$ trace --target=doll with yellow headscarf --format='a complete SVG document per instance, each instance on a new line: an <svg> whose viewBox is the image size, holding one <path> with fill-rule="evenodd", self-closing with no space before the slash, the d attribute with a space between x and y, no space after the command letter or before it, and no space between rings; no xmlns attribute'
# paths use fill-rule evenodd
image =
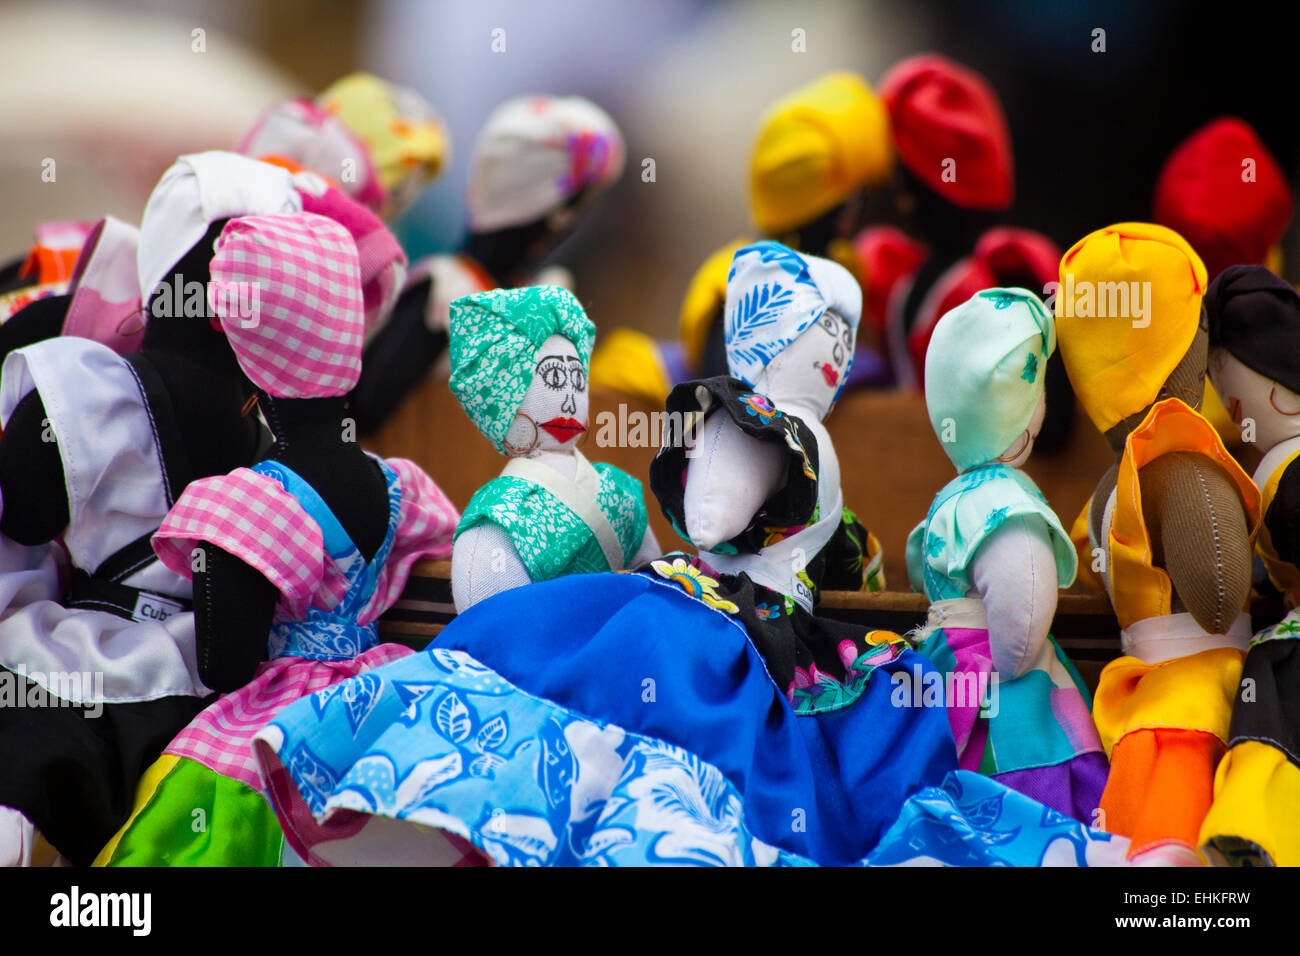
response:
<svg viewBox="0 0 1300 956"><path fill-rule="evenodd" d="M933 427L959 474L938 493L927 515L908 538L907 557L912 586L931 600L928 622L915 637L920 650L947 676L950 693L946 705L962 768L981 771L1067 815L1092 824L1107 776L1107 763L1082 680L1050 634L1059 589L1073 583L1077 560L1066 531L1034 482L1019 469L1031 454L1045 414L1047 362L1057 347L1053 318L1034 292L1016 288L993 288L978 293L939 320L926 359L926 405Z"/></svg>
<svg viewBox="0 0 1300 956"><path fill-rule="evenodd" d="M1096 231L1078 242L1062 257L1056 305L1057 329L1064 362L1078 398L1115 452L1117 461L1103 476L1075 529L1083 560L1099 574L1120 623L1123 654L1102 671L1092 714L1111 760L1111 773L1101 803L1101 826L1131 838L1130 858L1137 862L1197 865L1198 831L1210 805L1215 770L1226 749L1232 704L1251 627L1245 609L1250 590L1251 544L1259 518L1259 493L1198 409L1204 392L1208 334L1202 306L1207 274L1199 257L1181 237L1163 226L1125 222Z"/></svg>
<svg viewBox="0 0 1300 956"><path fill-rule="evenodd" d="M888 180L894 167L885 109L867 81L853 72L841 71L827 74L799 88L772 104L761 117L750 157L749 192L752 219L762 235L806 254L829 259L849 269L861 283L859 261L848 240L869 220L872 194ZM707 377L728 373L722 321L732 256L750 240L736 239L712 253L691 278L681 307L678 342L658 342L638 331L616 328L600 344L592 358L592 384L639 395L661 405L673 384L695 377ZM882 382L883 363L867 343L858 347L848 388Z"/></svg>

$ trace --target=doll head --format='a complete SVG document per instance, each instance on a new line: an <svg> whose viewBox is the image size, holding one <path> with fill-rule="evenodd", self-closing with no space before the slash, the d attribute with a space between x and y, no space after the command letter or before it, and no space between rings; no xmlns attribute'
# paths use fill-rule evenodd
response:
<svg viewBox="0 0 1300 956"><path fill-rule="evenodd" d="M1056 348L1055 326L1051 314L1034 293L1020 288L995 288L982 291L944 315L936 325L926 357L925 393L927 410L936 435L959 473L994 461L1020 468L1029 457L1045 414L1045 383L1047 363Z"/></svg>
<svg viewBox="0 0 1300 956"><path fill-rule="evenodd" d="M1280 442L1300 435L1300 296L1294 287L1262 266L1234 265L1224 270L1210 286L1206 299L1210 346L1209 377L1237 423L1253 420L1257 446L1263 453Z"/></svg>
<svg viewBox="0 0 1300 956"><path fill-rule="evenodd" d="M148 199L141 221L137 252L137 269L141 299L147 307L147 317L180 317L186 314L183 303L191 298L184 289L175 289L174 277L178 263L193 251L204 264L211 258L211 247L196 249L214 223L234 217L268 215L301 211L302 203L288 170L233 153L212 151L180 157L164 174ZM185 282L206 282L209 277L205 268L182 273ZM165 301L154 299L165 295Z"/></svg>
<svg viewBox="0 0 1300 956"><path fill-rule="evenodd" d="M582 97L525 96L506 101L492 112L478 138L471 161L466 201L471 234L528 234L520 256L535 261L571 231L587 201L617 180L624 164L624 144L617 126L603 110Z"/></svg>
<svg viewBox="0 0 1300 956"><path fill-rule="evenodd" d="M450 388L475 425L504 454L514 456L529 454L539 449L572 450L586 427L588 410L587 377L595 328L577 299L565 289L554 286L535 286L515 289L499 289L458 298L450 304Z"/></svg>
<svg viewBox="0 0 1300 956"><path fill-rule="evenodd" d="M778 100L763 115L751 154L750 171L750 198L754 220L763 233L771 237L785 237L820 222L824 227L815 248L824 249L829 238L849 239L861 227L863 191L887 182L894 164L885 108L868 83L854 72L836 72L825 75Z"/></svg>
<svg viewBox="0 0 1300 956"><path fill-rule="evenodd" d="M1002 108L994 91L980 75L940 55L924 54L905 59L889 70L879 83L900 165L899 210L928 241L943 242L947 231L967 218L972 224L965 234L987 224L988 214L1010 208L1014 194L1013 151Z"/></svg>
<svg viewBox="0 0 1300 956"><path fill-rule="evenodd" d="M295 99L277 105L266 112L240 141L238 152L315 171L337 184L348 196L389 221L397 217L428 181L438 174L447 160L450 146L446 128L430 104L412 90L392 84L372 75L358 72L338 80L315 100Z"/></svg>
<svg viewBox="0 0 1300 956"><path fill-rule="evenodd" d="M355 245L345 228L327 217L306 213L233 218L221 232L211 264L210 303L246 377L270 399L318 399L344 396L356 385L360 374L364 319L359 260Z"/></svg>
<svg viewBox="0 0 1300 956"><path fill-rule="evenodd" d="M1292 216L1293 200L1287 181L1276 161L1250 125L1235 117L1221 117L1198 129L1176 147L1163 165L1156 183L1153 213L1155 220L1184 236L1203 259L1210 282L1231 264L1270 264L1270 258L1281 259L1278 245ZM1247 179L1244 174L1248 159L1253 176Z"/></svg>
<svg viewBox="0 0 1300 956"><path fill-rule="evenodd" d="M1201 302L1206 289L1205 266L1184 238L1164 227L1146 223L1121 223L1092 232L1069 249L1061 259L1055 318L1064 364L1079 401L1115 451L1121 450L1127 437L1157 401L1176 397L1195 410L1203 397L1208 335Z"/></svg>
<svg viewBox="0 0 1300 956"><path fill-rule="evenodd" d="M825 259L801 255L776 242L766 241L741 248L735 253L727 287L725 331L728 366L731 374L778 404L808 410L820 420L828 414L839 395L852 364L855 337L861 310L861 288L847 269Z"/></svg>
<svg viewBox="0 0 1300 956"><path fill-rule="evenodd" d="M502 442L507 453L513 455L528 455L538 450L570 451L576 448L587 427L589 403L587 387L587 364L576 345L562 334L554 334L547 338L539 349L531 382Z"/></svg>

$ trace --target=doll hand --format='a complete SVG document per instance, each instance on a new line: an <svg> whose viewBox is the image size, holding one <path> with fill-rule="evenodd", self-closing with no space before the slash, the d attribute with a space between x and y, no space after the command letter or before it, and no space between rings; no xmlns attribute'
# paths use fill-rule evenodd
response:
<svg viewBox="0 0 1300 956"><path fill-rule="evenodd" d="M993 669L1003 679L1009 680L1023 675L1036 659L1047 637L1056 610L1058 594L1057 567L1046 522L1037 515L1023 515L1009 519L981 545L971 563L970 578L985 607Z"/></svg>
<svg viewBox="0 0 1300 956"><path fill-rule="evenodd" d="M1240 496L1227 475L1210 459L1192 452L1175 452L1159 457L1139 470L1139 479L1144 518L1152 542L1153 563L1167 570L1176 596L1204 630L1212 634L1224 634L1242 610L1249 594L1252 564L1252 545Z"/></svg>
<svg viewBox="0 0 1300 956"><path fill-rule="evenodd" d="M785 469L784 453L778 445L746 434L726 414L716 413L705 418L689 456L683 507L687 534L693 544L705 552L745 531L766 500L779 488Z"/></svg>

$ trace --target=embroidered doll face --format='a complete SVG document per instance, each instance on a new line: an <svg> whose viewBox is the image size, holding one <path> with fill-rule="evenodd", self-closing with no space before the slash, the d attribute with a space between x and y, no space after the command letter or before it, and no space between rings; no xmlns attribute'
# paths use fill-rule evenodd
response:
<svg viewBox="0 0 1300 956"><path fill-rule="evenodd" d="M1209 377L1234 422L1245 429L1253 427L1253 441L1261 451L1265 451L1282 441L1300 435L1300 396L1242 363L1225 348L1211 348L1209 359Z"/></svg>
<svg viewBox="0 0 1300 956"><path fill-rule="evenodd" d="M556 334L549 337L538 351L532 381L506 435L504 445L518 455L529 454L537 450L570 451L576 448L587 427L589 408L586 372L575 345L564 336Z"/></svg>
<svg viewBox="0 0 1300 956"><path fill-rule="evenodd" d="M827 309L817 321L806 329L766 367L759 388L779 403L792 401L802 406L814 409L821 419L829 413L851 364L855 338L853 327L836 313Z"/></svg>

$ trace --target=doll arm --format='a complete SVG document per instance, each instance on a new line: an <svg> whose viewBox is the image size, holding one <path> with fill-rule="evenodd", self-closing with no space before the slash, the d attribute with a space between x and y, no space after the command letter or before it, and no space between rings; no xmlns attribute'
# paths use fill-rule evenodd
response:
<svg viewBox="0 0 1300 956"><path fill-rule="evenodd" d="M1225 472L1209 458L1192 452L1172 452L1157 458L1139 470L1139 479L1144 519L1151 539L1154 563L1167 571L1177 597L1202 628L1212 634L1225 633L1245 605L1251 584L1252 546L1240 495Z"/></svg>
<svg viewBox="0 0 1300 956"><path fill-rule="evenodd" d="M785 452L780 445L748 435L724 413L717 412L708 416L700 427L693 446L687 453L687 473L683 505L687 534L691 542L704 551L743 533L766 501L779 490L786 470Z"/></svg>
<svg viewBox="0 0 1300 956"><path fill-rule="evenodd" d="M4 505L0 520L0 532L22 545L36 545L54 540L68 525L70 518L64 470L57 443L45 440L49 427L44 406L38 392L33 390L20 400L0 437L0 492Z"/></svg>
<svg viewBox="0 0 1300 956"><path fill-rule="evenodd" d="M1009 519L980 545L971 563L970 580L985 606L994 671L1008 680L1021 676L1036 656L1050 629L1056 610L1058 595L1057 567L1046 522L1038 515L1020 515Z"/></svg>
<svg viewBox="0 0 1300 956"><path fill-rule="evenodd" d="M260 572L215 544L200 541L196 547L203 552L202 569L193 573L193 600L195 615L197 656L200 676L205 685L220 692L229 692L244 686L252 679L259 664L268 658L268 640L279 595L277 587Z"/></svg>
<svg viewBox="0 0 1300 956"><path fill-rule="evenodd" d="M453 544L451 579L454 604L458 613L462 613L474 604L497 593L531 583L531 579L508 534L499 526L486 521L463 532Z"/></svg>

